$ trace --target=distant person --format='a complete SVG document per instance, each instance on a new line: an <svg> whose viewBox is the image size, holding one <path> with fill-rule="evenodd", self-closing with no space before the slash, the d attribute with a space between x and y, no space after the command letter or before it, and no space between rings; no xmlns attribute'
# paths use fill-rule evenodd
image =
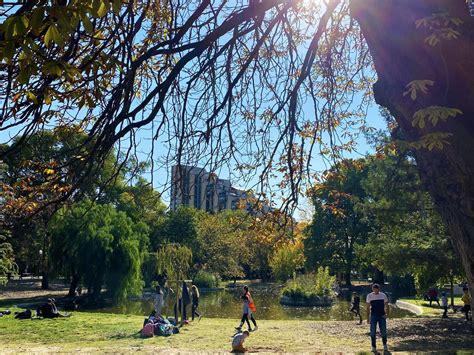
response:
<svg viewBox="0 0 474 355"><path fill-rule="evenodd" d="M258 327L255 319L252 313L256 311L256 308L249 290L248 286L244 286L243 289L243 293L241 297L243 304L242 317L240 325L235 329L239 331L240 331L245 321L247 323L249 331L254 331L258 330ZM254 329L251 328L249 320L250 315L250 319L254 325Z"/></svg>
<svg viewBox="0 0 474 355"><path fill-rule="evenodd" d="M187 320L187 306L191 304L191 298L189 290L185 281L183 281L182 286L182 300L184 305L183 308L183 314L182 316L184 320Z"/></svg>
<svg viewBox="0 0 474 355"><path fill-rule="evenodd" d="M445 292L443 292L442 295L441 301L442 307L444 311L442 317L443 318L448 318L447 314L448 310L448 298Z"/></svg>
<svg viewBox="0 0 474 355"><path fill-rule="evenodd" d="M463 306L461 309L462 312L466 314L465 315L466 321L470 321L469 314L471 307L470 302L471 304L471 298L470 296L468 287L463 287L463 295L461 299L462 300L464 305Z"/></svg>
<svg viewBox="0 0 474 355"><path fill-rule="evenodd" d="M351 304L350 311L359 317L359 324L362 324L362 317L360 311L360 298L357 292L353 292L352 295L352 300Z"/></svg>
<svg viewBox="0 0 474 355"><path fill-rule="evenodd" d="M164 305L164 294L160 286L158 284L155 289L154 308L156 314L161 315L162 313L162 309Z"/></svg>
<svg viewBox="0 0 474 355"><path fill-rule="evenodd" d="M245 330L245 331L237 333L237 334L233 336L232 343L232 351L234 352L243 353L247 351L243 346L245 339L249 337L249 331Z"/></svg>
<svg viewBox="0 0 474 355"><path fill-rule="evenodd" d="M370 324L370 334L371 338L372 352L376 353L376 329L378 323L379 329L382 337L383 347L385 352L389 351L388 350L387 341L387 329L386 320L388 313L388 297L382 292L380 292L380 285L376 283L372 285L372 291L374 292L368 294L366 299L367 307L367 323Z"/></svg>
<svg viewBox="0 0 474 355"><path fill-rule="evenodd" d="M428 290L424 297L424 300L429 302L429 306L431 307L432 306L432 302L435 302L440 306L437 289L433 287Z"/></svg>
<svg viewBox="0 0 474 355"><path fill-rule="evenodd" d="M58 310L55 303L55 299L49 298L46 303L41 306L37 311L37 316L41 316L44 318L50 318L67 317L70 315L68 314L61 314Z"/></svg>
<svg viewBox="0 0 474 355"><path fill-rule="evenodd" d="M194 321L195 316L197 316L199 317L199 321L201 320L202 316L197 310L197 309L199 305L199 300L200 296L199 291L196 285L192 285L191 289L192 307L192 320Z"/></svg>
<svg viewBox="0 0 474 355"><path fill-rule="evenodd" d="M175 317L177 322L177 318L178 310L181 315L181 320L186 322L187 318L187 306L191 303L191 299L190 295L189 290L185 282L183 280L182 287L182 295L179 299L178 301L178 305L175 304L174 309Z"/></svg>

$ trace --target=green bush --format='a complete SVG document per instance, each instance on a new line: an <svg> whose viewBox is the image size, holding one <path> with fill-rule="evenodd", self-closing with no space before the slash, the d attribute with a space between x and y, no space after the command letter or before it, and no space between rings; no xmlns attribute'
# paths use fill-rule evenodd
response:
<svg viewBox="0 0 474 355"><path fill-rule="evenodd" d="M219 283L219 278L215 275L211 273L204 271L200 270L197 274L193 281L194 284L200 288L214 288L218 287Z"/></svg>
<svg viewBox="0 0 474 355"><path fill-rule="evenodd" d="M295 299L312 299L318 297L334 297L333 287L335 283L335 277L330 275L329 268L320 267L315 274L311 274L301 275L288 282L288 283L283 290L283 295Z"/></svg>

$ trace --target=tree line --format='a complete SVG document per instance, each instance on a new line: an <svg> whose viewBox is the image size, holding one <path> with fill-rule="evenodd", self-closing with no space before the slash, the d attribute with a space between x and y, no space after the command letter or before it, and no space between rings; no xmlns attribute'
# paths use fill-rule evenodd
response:
<svg viewBox="0 0 474 355"><path fill-rule="evenodd" d="M174 211L168 211L159 194L144 178L129 178L127 173L141 169L137 161L124 161L122 174L114 174L112 166L118 157L110 156L108 165L86 181L79 193L72 195L61 208L47 203L59 189L75 179L74 169L62 174L68 176L69 180L55 180L55 171L61 168L61 159L67 159L68 144L86 139L83 134L74 130L55 130L38 132L11 160L4 161L1 172L2 196L2 228L3 242L1 246L2 274L13 273L15 264L21 272L25 270L43 274L43 286L47 287L49 275L60 276L69 281L70 296L80 287L85 287L92 296L98 296L105 289L118 299L141 292L142 288L167 279L166 268L160 267L160 256L167 245L177 245L189 251L191 258L187 277L195 277L202 270L220 279L231 280L242 278L272 278L284 282L298 272L310 272L326 266L348 285L354 276L381 278L384 273L393 277L412 277L420 291L440 281L454 281L462 275L460 263L448 237L448 233L439 216L427 191L423 189L415 162L407 152L388 151L356 160L343 160L324 173L320 181L308 191L314 209L312 221L283 224L284 216L278 212L257 217L241 210L212 214L183 206ZM32 194L26 201L46 204L40 212L26 218L16 212L17 206L25 203L24 193ZM34 189L45 185L51 188Z"/></svg>

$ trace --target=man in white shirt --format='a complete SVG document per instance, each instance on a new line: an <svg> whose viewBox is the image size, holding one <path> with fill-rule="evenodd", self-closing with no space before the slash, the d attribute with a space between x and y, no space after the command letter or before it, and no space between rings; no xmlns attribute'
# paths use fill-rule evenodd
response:
<svg viewBox="0 0 474 355"><path fill-rule="evenodd" d="M367 323L370 324L370 331L372 347L372 352L376 353L376 328L378 323L383 343L384 351L388 351L387 340L387 334L386 319L388 315L388 297L382 292L380 292L380 286L376 283L372 285L372 291L374 292L368 294L366 299L367 307Z"/></svg>

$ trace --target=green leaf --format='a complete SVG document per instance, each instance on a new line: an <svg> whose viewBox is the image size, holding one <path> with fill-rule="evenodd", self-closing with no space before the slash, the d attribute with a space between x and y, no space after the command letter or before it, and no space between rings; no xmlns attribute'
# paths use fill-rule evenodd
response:
<svg viewBox="0 0 474 355"><path fill-rule="evenodd" d="M22 16L21 18L16 18L14 23L13 34L12 32L13 37L18 37L22 36L26 34L27 30L28 21L27 20L26 17ZM25 19L26 19L26 21L24 21ZM25 25L26 23L26 27Z"/></svg>
<svg viewBox="0 0 474 355"><path fill-rule="evenodd" d="M23 85L28 84L30 76L29 70L26 68L25 68L21 70L17 78L18 82Z"/></svg>
<svg viewBox="0 0 474 355"><path fill-rule="evenodd" d="M44 12L43 8L38 8L33 11L31 18L30 25L32 30L34 34L38 35L41 31L41 29L43 22L44 16Z"/></svg>
<svg viewBox="0 0 474 355"><path fill-rule="evenodd" d="M4 33L5 39L7 39L8 40L13 38L13 34L14 30L16 17L14 16L11 17L6 19L4 23L3 24L4 29L5 27Z"/></svg>
<svg viewBox="0 0 474 355"><path fill-rule="evenodd" d="M64 45L64 41L56 25L57 24L53 24L51 25L50 25L45 35L44 40L45 43L47 47L49 47L51 42L55 42L58 46L62 47Z"/></svg>
<svg viewBox="0 0 474 355"><path fill-rule="evenodd" d="M89 18L88 18L87 14L81 18L83 22L84 28L88 33L92 33L93 29L93 25Z"/></svg>
<svg viewBox="0 0 474 355"><path fill-rule="evenodd" d="M113 5L112 3L114 13L118 15L120 12L120 11L122 4L122 0L113 0Z"/></svg>
<svg viewBox="0 0 474 355"><path fill-rule="evenodd" d="M34 103L34 104L38 104L38 101L35 94L33 92L29 91L28 90L27 95L28 99Z"/></svg>
<svg viewBox="0 0 474 355"><path fill-rule="evenodd" d="M13 41L6 41L5 47L3 49L3 57L9 59L13 58L13 55L14 57L16 47L15 46L15 42Z"/></svg>
<svg viewBox="0 0 474 355"><path fill-rule="evenodd" d="M100 0L100 5L97 12L98 17L103 17L107 14L109 7L110 3L106 0L102 0L101 2Z"/></svg>

